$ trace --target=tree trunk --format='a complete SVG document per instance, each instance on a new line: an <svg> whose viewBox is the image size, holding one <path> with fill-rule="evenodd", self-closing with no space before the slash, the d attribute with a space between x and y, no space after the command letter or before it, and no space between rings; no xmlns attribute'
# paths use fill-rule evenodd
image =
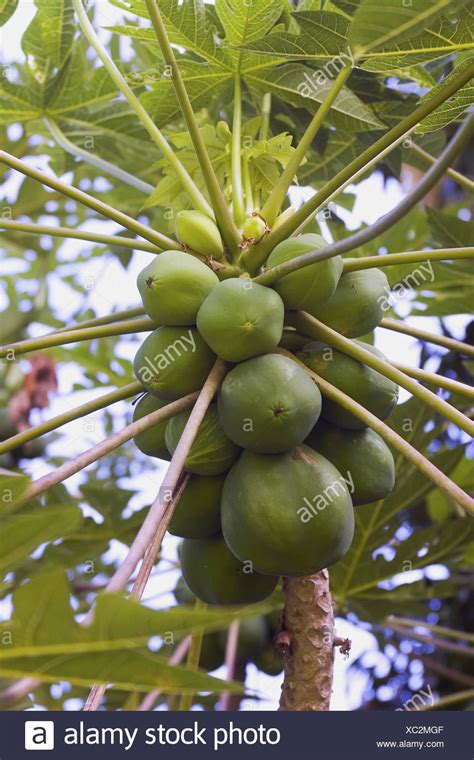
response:
<svg viewBox="0 0 474 760"><path fill-rule="evenodd" d="M334 653L334 624L333 605L329 587L329 572L325 569L314 575L300 578L286 579L284 583L285 597L285 606L280 637L281 645L285 642L286 648L284 659L284 679L279 709L286 711L329 711L332 690Z"/></svg>

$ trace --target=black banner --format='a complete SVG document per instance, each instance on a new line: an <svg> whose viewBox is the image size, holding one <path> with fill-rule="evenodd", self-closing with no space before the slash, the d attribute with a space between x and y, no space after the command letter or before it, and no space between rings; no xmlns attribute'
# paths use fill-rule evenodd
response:
<svg viewBox="0 0 474 760"><path fill-rule="evenodd" d="M174 712L105 712L87 713L30 711L26 712L0 712L0 760L23 760L31 758L30 751L49 752L46 757L60 760L132 758L138 760L154 758L215 758L255 760L262 757L290 760L294 758L333 760L385 760L429 757L433 760L473 760L474 750L472 712L379 712L281 713L249 711L236 713Z"/></svg>

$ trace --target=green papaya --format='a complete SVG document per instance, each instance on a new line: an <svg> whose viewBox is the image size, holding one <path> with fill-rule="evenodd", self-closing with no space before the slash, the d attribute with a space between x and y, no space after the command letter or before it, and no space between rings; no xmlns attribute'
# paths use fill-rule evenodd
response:
<svg viewBox="0 0 474 760"><path fill-rule="evenodd" d="M274 290L255 283L246 278L231 278L221 282L213 289L200 308L197 318L197 326L201 335L216 354L226 361L239 362L257 355L273 351L277 346L282 336L284 315L284 306L280 297Z"/></svg>
<svg viewBox="0 0 474 760"><path fill-rule="evenodd" d="M384 441L376 432L369 428L359 431L349 430L338 427L321 419L312 430L305 443L331 461L341 473L347 474L348 479L352 480L353 484L351 496L354 506L370 503L384 498L393 490L395 483L395 465L391 451Z"/></svg>
<svg viewBox="0 0 474 760"><path fill-rule="evenodd" d="M134 373L147 391L160 398L168 400L177 399L202 387L214 364L216 357L195 328L174 327L162 326L151 333L142 344L134 358Z"/></svg>
<svg viewBox="0 0 474 760"><path fill-rule="evenodd" d="M267 643L257 654L253 660L256 667L261 671L270 676L277 676L282 672L283 668L282 654L277 651L273 643Z"/></svg>
<svg viewBox="0 0 474 760"><path fill-rule="evenodd" d="M240 451L239 447L227 437L223 430L218 418L216 403L209 407L199 428L185 462L185 470L201 475L211 476L220 474L227 471L238 456ZM166 444L170 453L174 453L191 412L186 411L172 417L167 426L165 436Z"/></svg>
<svg viewBox="0 0 474 760"><path fill-rule="evenodd" d="M275 577L258 574L248 562L243 563L233 555L227 546L222 536L216 536L203 539L184 539L181 554L182 573L186 583L194 594L203 601L212 605L242 605L256 603L266 598L274 589L278 581Z"/></svg>
<svg viewBox="0 0 474 760"><path fill-rule="evenodd" d="M245 618L240 621L237 649L237 661L242 662L252 661L266 644L267 636L267 630L264 616L260 615L249 618ZM220 632L221 640L221 647L225 650L228 633L227 629Z"/></svg>
<svg viewBox="0 0 474 760"><path fill-rule="evenodd" d="M180 605L188 605L186 606L194 605L196 598L192 592L187 585L182 576L180 576L173 591L176 601Z"/></svg>
<svg viewBox="0 0 474 760"><path fill-rule="evenodd" d="M287 275L278 280L273 286L282 298L287 309L294 310L303 310L314 315L320 305L328 301L336 289L343 269L343 261L339 255L310 265ZM267 261L266 265L269 269L323 247L327 244L321 236L313 233L309 233L283 241L274 248Z"/></svg>
<svg viewBox="0 0 474 760"><path fill-rule="evenodd" d="M342 558L351 545L354 527L354 512L348 485L344 476L324 457L307 446L301 445L289 453L266 455L245 451L227 475L222 496L221 513L223 535L231 551L240 559L251 563L255 571L268 575L299 576L310 575L333 564Z"/></svg>
<svg viewBox="0 0 474 760"><path fill-rule="evenodd" d="M176 217L176 233L181 243L198 253L208 257L221 258L224 252L223 242L217 226L213 220L205 214L197 210L185 210L178 213Z"/></svg>
<svg viewBox="0 0 474 760"><path fill-rule="evenodd" d="M384 316L390 289L386 275L382 270L375 268L365 270L343 273L335 291L331 297L326 303L314 310L313 315L325 324L343 335L350 338L360 337L373 330L381 321Z"/></svg>
<svg viewBox="0 0 474 760"><path fill-rule="evenodd" d="M225 475L203 477L205 476L192 475L185 488L178 503L167 530L172 534L185 538L204 538L219 533L221 528L220 517L220 504Z"/></svg>
<svg viewBox="0 0 474 760"><path fill-rule="evenodd" d="M156 424L152 427L136 435L133 440L138 449L148 456L156 457L166 461L170 459L168 450L165 443L165 432L168 420ZM151 413L160 409L168 403L164 400L156 398L151 394L147 393L139 400L134 409L133 420L134 422Z"/></svg>
<svg viewBox="0 0 474 760"><path fill-rule="evenodd" d="M245 218L242 230L244 239L253 243L260 241L264 236L267 231L267 227L264 220L257 214Z"/></svg>
<svg viewBox="0 0 474 760"><path fill-rule="evenodd" d="M197 313L202 303L210 292L219 282L217 276L211 269L198 259L188 254L175 251L166 251L154 257L152 262L139 273L137 280L137 284L146 314L158 324L163 324L171 326L191 325L195 324Z"/></svg>
<svg viewBox="0 0 474 760"><path fill-rule="evenodd" d="M219 392L217 404L220 423L227 436L239 446L261 453L278 453L289 450L304 440L320 415L321 407L321 395L319 389L303 369L288 357L276 354L266 354L248 360L234 367L226 377Z"/></svg>
<svg viewBox="0 0 474 760"><path fill-rule="evenodd" d="M352 398L382 420L386 419L396 406L398 399L398 387L395 383L378 372L359 361L320 342L308 344L301 353L300 357L308 367ZM360 430L366 427L363 422L336 402L324 397L321 414L322 418L342 427L354 430ZM385 356L377 349L369 344L358 341L353 341L380 358L386 360Z"/></svg>

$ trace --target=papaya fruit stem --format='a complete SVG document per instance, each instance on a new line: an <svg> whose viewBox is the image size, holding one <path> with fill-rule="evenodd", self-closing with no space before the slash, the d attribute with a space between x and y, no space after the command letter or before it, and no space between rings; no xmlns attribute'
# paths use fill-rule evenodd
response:
<svg viewBox="0 0 474 760"><path fill-rule="evenodd" d="M170 249L181 250L180 244L175 240L157 232L133 218L83 191L67 184L31 166L22 160L17 158L5 151L0 150L0 162L25 175L91 209L105 217L111 219L126 228L134 232L163 250Z"/></svg>
<svg viewBox="0 0 474 760"><path fill-rule="evenodd" d="M133 382L123 387L102 395L96 399L85 403L35 426L19 433L5 440L0 442L0 455L13 450L24 444L61 427L70 422L91 414L98 410L103 409L117 402L131 397L141 392L143 388L139 382Z"/></svg>
<svg viewBox="0 0 474 760"><path fill-rule="evenodd" d="M368 427L376 432L403 457L408 460L450 499L454 500L468 513L474 515L474 500L467 493L451 480L407 441L399 435L391 428L349 396L311 370L293 354L283 349L277 349L277 353L281 353L288 356L305 369L310 376L314 379L320 389L321 393L337 403L358 418Z"/></svg>
<svg viewBox="0 0 474 760"><path fill-rule="evenodd" d="M474 357L474 346L443 335L437 335L425 330L414 327L399 320L389 318L385 318L380 322L379 327L408 335L443 347L466 356Z"/></svg>
<svg viewBox="0 0 474 760"><path fill-rule="evenodd" d="M317 340L321 340L330 346L361 362L401 386L428 405L431 409L440 414L469 435L474 435L474 423L465 415L450 404L386 361L376 356L356 342L345 337L305 312L297 312L289 317L289 322L298 329Z"/></svg>
<svg viewBox="0 0 474 760"><path fill-rule="evenodd" d="M310 123L291 156L283 172L274 186L270 195L263 206L262 213L271 228L283 204L287 192L305 157L337 97L341 91L352 70L352 66L347 66L342 69L334 80L324 99L318 108Z"/></svg>
<svg viewBox="0 0 474 760"><path fill-rule="evenodd" d="M200 628L193 631L191 635L191 641L188 653L186 667L190 670L197 670L199 667L199 662L201 654L202 643L204 632L204 628ZM193 700L193 693L182 693L178 709L181 711L187 711L191 708ZM195 612L203 611L207 609L207 604L200 599L196 598L194 605Z"/></svg>
<svg viewBox="0 0 474 760"><path fill-rule="evenodd" d="M218 181L197 121L177 62L156 0L145 0L146 7L166 64L170 67L172 82L197 156L212 205L211 215L216 221L223 239L231 255L235 257L239 251L240 235L233 218L227 206L225 198Z"/></svg>
<svg viewBox="0 0 474 760"><path fill-rule="evenodd" d="M150 195L156 187L146 182L104 159L88 150L84 149L70 141L53 119L49 117L42 120L51 133L58 145L71 155L79 158L103 172L144 193Z"/></svg>
<svg viewBox="0 0 474 760"><path fill-rule="evenodd" d="M432 96L386 133L339 172L305 203L289 218L258 245L258 255L254 262L254 273L264 264L268 256L276 245L289 237L309 220L317 209L345 183L374 159L413 128L474 77L474 62L443 86ZM469 116L456 135L427 174L436 167L442 166L442 173L433 181L433 185L449 165L454 156L449 154L445 163L446 152L454 141L461 149L469 137L472 121ZM345 248L344 252L356 247L360 243L356 242L352 248ZM396 219L390 219L390 227ZM337 250L333 255L344 251Z"/></svg>
<svg viewBox="0 0 474 760"><path fill-rule="evenodd" d="M334 620L333 603L329 587L329 574L326 568L311 576L284 579L284 594L285 598L284 617L290 644L284 656L284 676L279 711L329 711L332 691L334 659Z"/></svg>
<svg viewBox="0 0 474 760"><path fill-rule="evenodd" d="M43 235L48 235L54 237L83 240L97 243L101 243L110 246L120 246L136 250L140 250L158 254L163 249L152 243L116 235L107 235L83 230L60 227L52 227L45 225L2 219L0 217L0 229L9 230L13 230L28 234Z"/></svg>
<svg viewBox="0 0 474 760"><path fill-rule="evenodd" d="M197 208L207 214L212 214L212 210L206 200L178 157L173 150L164 136L124 78L98 37L91 23L81 0L72 0L75 12L84 35L95 51L117 88L124 96L140 121L145 128L156 145L175 171L183 187Z"/></svg>
<svg viewBox="0 0 474 760"><path fill-rule="evenodd" d="M381 255L363 257L350 259L350 258L345 259L343 264L344 272L353 271L359 271L371 268L379 268L395 265L415 263L427 261L441 261L461 259L474 259L474 247L464 247L462 248L444 248L427 251L416 251L392 253Z"/></svg>
<svg viewBox="0 0 474 760"><path fill-rule="evenodd" d="M75 329L66 330L61 332L51 333L45 336L23 340L0 348L0 358L7 357L9 361L13 361L17 355L58 346L100 338L121 335L125 335L153 331L156 327L155 322L147 317L133 319L128 319L115 323Z"/></svg>

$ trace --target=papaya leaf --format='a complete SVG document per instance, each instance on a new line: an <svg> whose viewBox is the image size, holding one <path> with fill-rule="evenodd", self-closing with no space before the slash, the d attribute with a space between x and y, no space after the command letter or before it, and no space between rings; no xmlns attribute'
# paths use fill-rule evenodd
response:
<svg viewBox="0 0 474 760"><path fill-rule="evenodd" d="M421 134L442 129L452 122L458 119L471 107L474 100L474 84L472 78L468 83L459 89L454 95L439 106L425 119L416 128L416 133ZM454 67L452 71L442 82L432 89L420 99L419 103L422 103L437 93L441 87L455 77L472 62L472 54L466 54L462 53L457 59Z"/></svg>
<svg viewBox="0 0 474 760"><path fill-rule="evenodd" d="M0 26L3 26L10 18L17 9L19 0L0 0Z"/></svg>
<svg viewBox="0 0 474 760"><path fill-rule="evenodd" d="M297 107L308 108L312 113L323 100L332 83L331 79L324 75L319 79L320 74L307 66L296 62L285 64L276 68L272 67L262 68L257 71L245 71L245 78L250 87L255 88L262 92L269 91L285 102ZM365 104L347 88L343 88L335 100L330 113L330 118L334 125L346 131L368 129L379 129L383 126L370 107Z"/></svg>
<svg viewBox="0 0 474 760"><path fill-rule="evenodd" d="M164 611L149 610L132 600L127 600L115 594L104 594L99 596L93 622L89 627L81 627L76 623L69 602L69 588L65 575L60 571L49 569L15 591L13 599L14 612L11 621L3 624L3 642L8 635L12 645L3 647L0 653L0 671L3 677L15 677L28 675L50 682L65 680L77 685L88 685L95 682L113 683L116 689L144 691L158 688L170 693L229 690L237 694L245 689L242 684L228 683L209 676L201 671L192 671L180 666L170 666L166 658L147 649L147 644L151 637L160 636L169 641L183 636L199 628L222 628L247 613L251 616L272 609L270 602L240 610L224 609L200 612L193 609L174 608Z"/></svg>
<svg viewBox="0 0 474 760"><path fill-rule="evenodd" d="M474 245L474 221L465 221L450 213L433 208L427 207L426 211L429 227L434 244L440 247L467 247Z"/></svg>
<svg viewBox="0 0 474 760"><path fill-rule="evenodd" d="M28 560L31 553L43 543L50 542L68 535L76 529L82 518L82 512L76 507L67 507L60 505L56 507L38 508L33 512L22 512L2 520L0 544L0 571L4 574L14 570L16 566Z"/></svg>
<svg viewBox="0 0 474 760"><path fill-rule="evenodd" d="M28 55L33 55L37 60L49 59L54 66L60 69L67 59L71 49L76 28L74 17L74 10L71 0L34 0L38 11L29 29L35 27L35 34L25 34L22 41L24 52Z"/></svg>
<svg viewBox="0 0 474 760"><path fill-rule="evenodd" d="M299 33L295 34L284 31L276 31L268 35L261 34L255 42L246 41L245 48L264 55L271 55L278 58L289 60L303 60L308 61L312 59L319 62L330 61L335 68L341 63L340 68L351 60L350 51L347 40L349 21L340 14L327 11L300 11L294 16L299 28ZM334 74L334 70L331 66L330 73Z"/></svg>
<svg viewBox="0 0 474 760"><path fill-rule="evenodd" d="M281 15L284 5L283 0L254 0L250 3L246 0L216 0L216 12L225 31L227 44L234 46L241 45L245 42L250 42L267 34Z"/></svg>
<svg viewBox="0 0 474 760"><path fill-rule="evenodd" d="M362 0L351 25L349 35L349 43L354 47L356 54L363 55L375 50L386 50L392 44L397 45L401 42L424 30L429 29L431 24L448 11L454 11L468 4L467 0L413 0L408 4L401 3L397 0Z"/></svg>
<svg viewBox="0 0 474 760"><path fill-rule="evenodd" d="M0 517L16 509L19 501L25 493L29 486L30 482L30 477L26 474L12 472L4 469L0 469Z"/></svg>
<svg viewBox="0 0 474 760"><path fill-rule="evenodd" d="M431 61L463 51L474 47L473 23L474 9L464 6L458 17L446 16L439 18L419 34L399 43L395 41L391 42L389 49L367 56L363 64L363 69L383 73L392 72L396 73L398 69L402 69Z"/></svg>

